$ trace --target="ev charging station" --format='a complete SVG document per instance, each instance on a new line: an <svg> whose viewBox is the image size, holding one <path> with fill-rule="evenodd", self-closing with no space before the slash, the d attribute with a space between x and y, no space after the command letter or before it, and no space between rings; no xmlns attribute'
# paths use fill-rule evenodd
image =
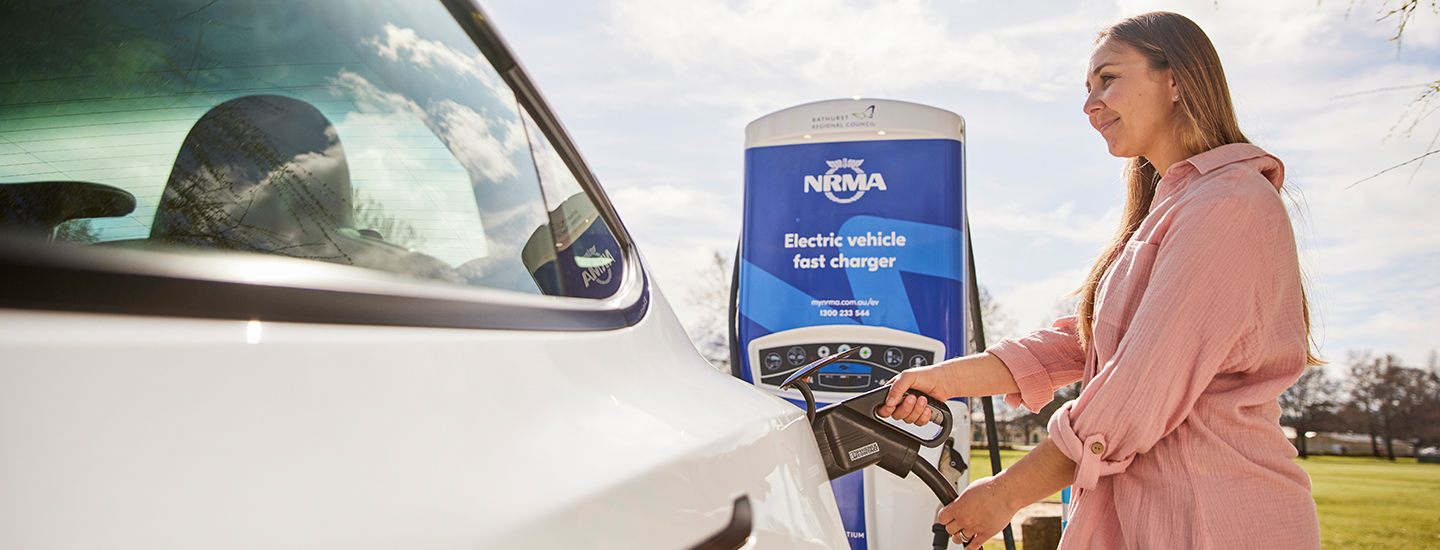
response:
<svg viewBox="0 0 1440 550"><path fill-rule="evenodd" d="M964 119L948 111L906 102L858 98L817 102L789 108L757 119L746 127L744 217L736 270L733 369L735 375L803 407L800 393L778 388L787 377L812 361L856 347L859 354L819 370L808 383L819 403L834 403L879 387L906 368L931 364L967 354L968 240L964 236ZM938 509L933 492L912 476L904 479L867 468L831 481L852 550L916 550L932 548L931 526ZM969 464L969 408L963 400L949 403L955 422L953 451ZM935 465L942 449L924 449L919 456ZM951 482L968 486L968 473Z"/></svg>

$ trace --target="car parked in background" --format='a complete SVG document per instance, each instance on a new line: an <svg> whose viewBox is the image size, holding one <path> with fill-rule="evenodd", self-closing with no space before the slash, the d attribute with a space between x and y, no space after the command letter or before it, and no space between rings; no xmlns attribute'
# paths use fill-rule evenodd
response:
<svg viewBox="0 0 1440 550"><path fill-rule="evenodd" d="M843 548L848 546L804 412L709 367L690 343L605 195L555 116L479 7L465 0L167 0L35 1L0 6L0 398L0 548Z"/></svg>

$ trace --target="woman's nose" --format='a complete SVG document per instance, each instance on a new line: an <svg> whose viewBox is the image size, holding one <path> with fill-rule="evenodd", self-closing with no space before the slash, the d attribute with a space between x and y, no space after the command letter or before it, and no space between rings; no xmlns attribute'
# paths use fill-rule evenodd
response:
<svg viewBox="0 0 1440 550"><path fill-rule="evenodd" d="M1082 109L1085 114L1092 115L1100 111L1104 107L1104 103L1098 98L1098 91L1091 90L1087 95L1086 101L1084 103Z"/></svg>

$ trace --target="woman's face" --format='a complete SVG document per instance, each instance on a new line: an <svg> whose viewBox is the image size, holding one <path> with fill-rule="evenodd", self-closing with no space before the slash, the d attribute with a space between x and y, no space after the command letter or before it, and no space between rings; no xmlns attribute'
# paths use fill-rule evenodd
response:
<svg viewBox="0 0 1440 550"><path fill-rule="evenodd" d="M1178 92L1169 69L1158 71L1152 70L1143 55L1132 46L1106 38L1092 52L1086 82L1088 96L1083 108L1091 124L1106 140L1109 152L1116 157L1144 156L1154 164L1167 166L1184 158L1172 158L1179 145L1172 118L1178 101L1174 97Z"/></svg>

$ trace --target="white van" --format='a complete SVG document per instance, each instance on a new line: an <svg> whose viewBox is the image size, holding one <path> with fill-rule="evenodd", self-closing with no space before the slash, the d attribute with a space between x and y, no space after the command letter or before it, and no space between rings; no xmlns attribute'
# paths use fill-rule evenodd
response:
<svg viewBox="0 0 1440 550"><path fill-rule="evenodd" d="M480 9L466 0L136 0L107 2L7 1L0 39L0 290L0 548L848 548L819 454L802 410L710 368L694 349L574 144Z"/></svg>

